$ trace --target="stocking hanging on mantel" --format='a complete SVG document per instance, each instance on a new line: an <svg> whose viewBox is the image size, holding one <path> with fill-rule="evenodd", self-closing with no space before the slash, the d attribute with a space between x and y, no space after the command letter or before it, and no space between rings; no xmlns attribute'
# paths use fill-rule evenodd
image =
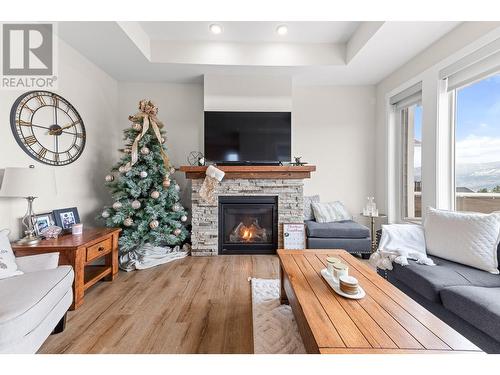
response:
<svg viewBox="0 0 500 375"><path fill-rule="evenodd" d="M179 201L179 188L173 177L175 170L171 165L166 152L164 124L157 118L158 109L150 100L141 100L139 104L139 112L128 117L132 124L124 130L125 143L120 161L112 168L112 172L105 177L106 184L111 191L113 202L102 211L101 215L107 227L121 227L122 231L119 241L120 267L127 271L147 268L184 257L189 253L189 248L186 244L189 234L185 226L187 219L187 212Z"/></svg>
<svg viewBox="0 0 500 375"><path fill-rule="evenodd" d="M202 185L199 193L201 197L205 202L213 205L217 204L217 199L215 193L217 187L223 179L226 173L212 165L207 168L206 172L206 176Z"/></svg>

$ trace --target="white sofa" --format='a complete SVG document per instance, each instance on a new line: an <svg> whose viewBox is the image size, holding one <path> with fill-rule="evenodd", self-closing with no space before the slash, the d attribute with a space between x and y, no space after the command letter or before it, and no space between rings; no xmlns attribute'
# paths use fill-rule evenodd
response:
<svg viewBox="0 0 500 375"><path fill-rule="evenodd" d="M72 286L74 277L72 266L57 266L59 253L51 253L15 258L18 267L24 274L3 279L0 279L0 353L36 353L39 348L56 327L61 328L65 321L66 314L73 300Z"/></svg>

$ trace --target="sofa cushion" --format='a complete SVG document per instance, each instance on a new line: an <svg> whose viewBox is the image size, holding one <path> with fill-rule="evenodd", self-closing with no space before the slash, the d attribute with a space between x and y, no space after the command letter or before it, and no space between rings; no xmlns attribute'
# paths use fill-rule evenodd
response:
<svg viewBox="0 0 500 375"><path fill-rule="evenodd" d="M24 273L18 269L18 266L8 238L9 230L5 229L0 230L0 279L8 278L14 276Z"/></svg>
<svg viewBox="0 0 500 375"><path fill-rule="evenodd" d="M363 238L370 237L370 233L368 228L351 220L325 223L319 223L315 221L306 221L307 233L308 237L325 238Z"/></svg>
<svg viewBox="0 0 500 375"><path fill-rule="evenodd" d="M444 307L477 328L498 341L500 341L500 287L496 288L475 286L454 286L442 290L440 294Z"/></svg>
<svg viewBox="0 0 500 375"><path fill-rule="evenodd" d="M336 222L341 221L351 220L352 217L347 210L343 204L343 203L339 201L329 202L324 203L318 202L311 202L315 220L320 223Z"/></svg>
<svg viewBox="0 0 500 375"><path fill-rule="evenodd" d="M371 253L371 240L369 237L356 239L350 238L323 238L307 237L307 249L342 249L347 251L351 253Z"/></svg>
<svg viewBox="0 0 500 375"><path fill-rule="evenodd" d="M313 210L311 204L313 202L320 202L320 196L318 195L314 195L312 196L305 196L303 197L304 207L304 220L314 220L314 215Z"/></svg>
<svg viewBox="0 0 500 375"><path fill-rule="evenodd" d="M445 288L453 286L468 286L473 285L487 287L500 287L500 276L496 275L457 263L436 257L430 256L437 265L431 266L417 264L415 261L409 260L409 266L402 266L393 262L393 270L389 272L391 276L396 278L407 286L427 299L434 302L441 302L440 291Z"/></svg>
<svg viewBox="0 0 500 375"><path fill-rule="evenodd" d="M61 266L55 269L26 273L22 275L0 280L0 344L4 344L22 338L36 328L71 288L74 276L72 266Z"/></svg>

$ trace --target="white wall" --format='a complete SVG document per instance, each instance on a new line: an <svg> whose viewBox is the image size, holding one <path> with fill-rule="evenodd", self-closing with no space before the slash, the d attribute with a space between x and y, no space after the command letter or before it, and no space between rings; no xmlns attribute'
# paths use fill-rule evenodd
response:
<svg viewBox="0 0 500 375"><path fill-rule="evenodd" d="M449 208L449 192L441 191L450 189L443 181L443 171L440 165L446 157L438 152L438 142L439 126L448 125L437 121L441 113L438 106L439 90L439 71L470 53L500 36L500 22L465 22L453 30L403 66L380 82L376 88L377 103L376 112L376 150L375 154L377 171L376 178L376 200L381 208L390 214L390 222L397 219L396 209L393 196L395 183L392 175L390 161L394 156L394 151L390 142L391 132L388 116L388 99L398 93L418 82L422 82L423 126L422 153L422 207L431 206L445 208Z"/></svg>
<svg viewBox="0 0 500 375"><path fill-rule="evenodd" d="M120 131L129 126L128 116L137 112L138 103L142 99L151 99L159 109L158 118L165 124L167 153L171 159L172 164L176 167L187 164L187 157L190 151L203 151L203 85L199 84L148 83L134 83L120 82L118 98L119 106L118 110ZM183 173L177 172L174 176L181 188L181 199L183 204L190 208L190 188Z"/></svg>
<svg viewBox="0 0 500 375"><path fill-rule="evenodd" d="M367 196L373 195L375 191L375 178L374 145L375 129L374 125L375 111L375 86L317 86L313 87L293 87L292 138L292 155L302 156L304 161L317 165L317 171L313 173L311 180L305 180L304 195L320 194L322 202L341 200L354 215L358 214L364 205Z"/></svg>
<svg viewBox="0 0 500 375"><path fill-rule="evenodd" d="M100 212L100 208L108 199L103 182L107 167L115 157L118 137L116 129L117 99L117 82L86 59L63 41L59 41L58 52L58 90L53 90L73 104L83 119L87 133L87 143L82 155L77 161L67 166L52 167L41 164L31 158L17 145L9 125L9 114L15 99L28 90L0 91L0 117L2 125L0 129L0 171L2 175L4 167L28 167L31 163L37 168L54 168L58 194L52 197L40 198L35 201L35 212L40 213L49 211L53 209L77 206L83 222L93 224L95 215ZM27 205L24 199L0 198L0 228L10 228L12 240L18 238L21 232L20 218L24 215Z"/></svg>

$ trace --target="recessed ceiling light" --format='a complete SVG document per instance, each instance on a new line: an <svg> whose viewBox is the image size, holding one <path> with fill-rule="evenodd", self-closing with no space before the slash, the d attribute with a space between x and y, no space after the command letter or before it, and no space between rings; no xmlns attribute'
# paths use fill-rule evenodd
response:
<svg viewBox="0 0 500 375"><path fill-rule="evenodd" d="M213 35L214 34L217 35L217 34L221 34L223 30L222 26L218 24L211 24L209 27L209 29Z"/></svg>
<svg viewBox="0 0 500 375"><path fill-rule="evenodd" d="M283 36L287 34L288 33L288 29L287 25L279 25L276 29L277 34L281 36Z"/></svg>

